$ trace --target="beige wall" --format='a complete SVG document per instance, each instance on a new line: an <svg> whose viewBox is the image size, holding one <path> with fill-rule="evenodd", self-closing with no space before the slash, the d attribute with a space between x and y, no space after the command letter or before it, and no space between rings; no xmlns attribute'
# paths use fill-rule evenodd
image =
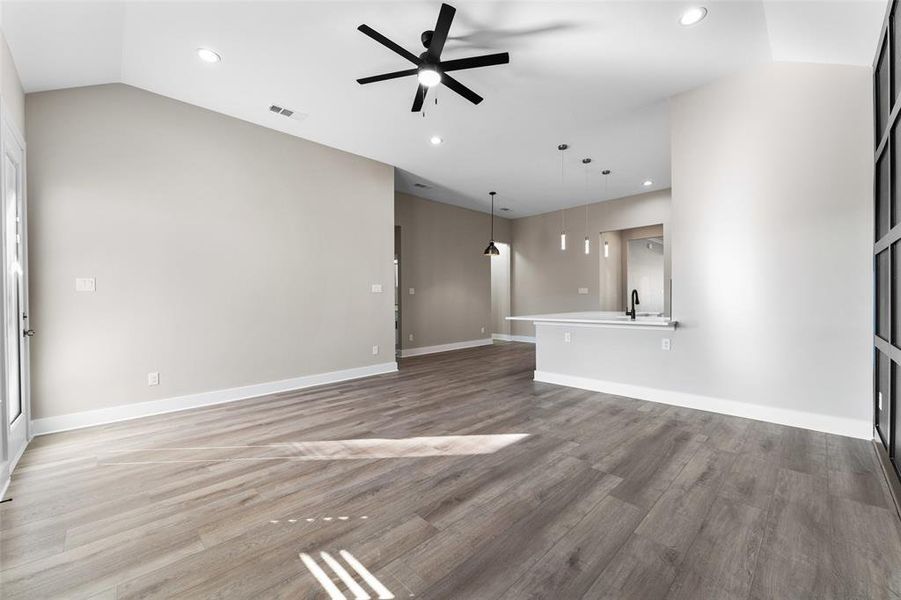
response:
<svg viewBox="0 0 901 600"><path fill-rule="evenodd" d="M601 233L599 237L599 253L600 269L599 292L599 309L606 311L624 311L624 278L625 256L621 231L607 231ZM607 255L604 256L604 243L607 243Z"/></svg>
<svg viewBox="0 0 901 600"><path fill-rule="evenodd" d="M402 348L409 349L488 338L491 333L491 286L490 259L482 254L490 238L490 215L436 202L397 192L395 202L395 222L401 229L401 280ZM509 241L510 221L495 216L495 240ZM408 294L411 287L416 291L414 295ZM414 337L413 341L408 340L411 333Z"/></svg>
<svg viewBox="0 0 901 600"><path fill-rule="evenodd" d="M29 152L30 250L32 324L40 333L32 342L33 416L39 418L393 361L393 169L389 166L129 87L119 84L32 94L27 97L27 140ZM76 277L96 277L96 293L75 293ZM145 378L150 371L160 372L160 386L148 387ZM372 294L372 283L381 283L386 293Z"/></svg>
<svg viewBox="0 0 901 600"><path fill-rule="evenodd" d="M512 222L513 256L512 305L514 314L521 315L572 311L599 310L601 306L600 275L601 250L598 246L601 232L663 224L665 232L666 279L669 280L670 238L667 225L670 217L670 189L590 205L588 230L591 236L591 254L585 255L583 251L585 228L585 206L567 209L565 219L567 226L567 251L560 251L561 211L517 219ZM515 321L512 334L530 336L534 334L533 325ZM579 295L579 287L588 289L588 295Z"/></svg>
<svg viewBox="0 0 901 600"><path fill-rule="evenodd" d="M0 103L10 117L13 124L17 127L20 134L24 134L25 123L24 112L24 94L16 67L2 31L0 29Z"/></svg>

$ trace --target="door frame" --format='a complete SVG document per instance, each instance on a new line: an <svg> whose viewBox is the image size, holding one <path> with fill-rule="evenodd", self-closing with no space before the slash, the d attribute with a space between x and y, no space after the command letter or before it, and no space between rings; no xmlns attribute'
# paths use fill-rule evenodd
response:
<svg viewBox="0 0 901 600"><path fill-rule="evenodd" d="M0 338L0 383L2 391L0 402L2 415L0 433L0 496L4 492L11 474L33 436L31 420L30 347L28 339L19 332L21 347L20 357L21 421L16 427L22 427L22 434L15 436L21 441L13 448L12 428L7 415L8 400L6 396L8 389L6 326L4 325ZM29 311L27 188L27 156L25 138L13 122L4 104L0 103L0 157L4 157L8 143L17 146L21 156L21 193L18 199L21 237L21 300L20 311L27 315ZM0 227L0 264L6 265L6 236L5 227ZM5 212L3 193L5 189L5 170L0 162L0 211ZM0 316L5 324L7 319L5 300L0 305ZM6 299L6 276L0 282L0 293Z"/></svg>

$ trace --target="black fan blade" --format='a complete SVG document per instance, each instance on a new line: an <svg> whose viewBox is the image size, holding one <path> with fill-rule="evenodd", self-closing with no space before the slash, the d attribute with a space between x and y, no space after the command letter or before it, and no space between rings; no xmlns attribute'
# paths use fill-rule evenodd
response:
<svg viewBox="0 0 901 600"><path fill-rule="evenodd" d="M358 30L376 41L380 43L411 62L417 65L421 62L419 58L413 54L392 41L367 25L363 24L358 27Z"/></svg>
<svg viewBox="0 0 901 600"><path fill-rule="evenodd" d="M419 85L415 96L414 101L411 112L419 112L422 108L428 89L426 86Z"/></svg>
<svg viewBox="0 0 901 600"><path fill-rule="evenodd" d="M429 55L435 60L439 60L449 32L456 10L451 6L447 4L442 4L436 24L428 50Z"/></svg>
<svg viewBox="0 0 901 600"><path fill-rule="evenodd" d="M393 79L417 74L419 69L409 69L405 70L388 73L363 78L356 80L361 84L365 84Z"/></svg>
<svg viewBox="0 0 901 600"><path fill-rule="evenodd" d="M501 53L446 61L440 64L441 70L445 72L459 70L468 69L509 63L509 54L505 52Z"/></svg>
<svg viewBox="0 0 901 600"><path fill-rule="evenodd" d="M442 83L448 88L475 104L479 104L483 99L483 98L447 74L442 75Z"/></svg>

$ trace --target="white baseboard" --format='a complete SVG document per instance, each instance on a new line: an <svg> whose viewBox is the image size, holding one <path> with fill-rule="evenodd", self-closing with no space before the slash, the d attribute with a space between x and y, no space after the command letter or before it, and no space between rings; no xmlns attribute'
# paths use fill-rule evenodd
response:
<svg viewBox="0 0 901 600"><path fill-rule="evenodd" d="M304 376L288 379L245 386L186 395L163 399L38 419L32 421L32 429L34 436L110 423L177 411L240 400L376 375L397 372L397 362L390 362L373 365Z"/></svg>
<svg viewBox="0 0 901 600"><path fill-rule="evenodd" d="M456 350L481 346L490 345L494 341L490 338L479 339L438 345L404 349L401 350L401 357L411 357Z"/></svg>
<svg viewBox="0 0 901 600"><path fill-rule="evenodd" d="M801 428L833 434L869 440L873 439L873 427L869 421L858 420L728 400L688 393L672 391L536 370L533 375L535 381L560 385L689 408Z"/></svg>
<svg viewBox="0 0 901 600"><path fill-rule="evenodd" d="M535 336L512 335L510 334L500 334L496 333L492 335L492 339L500 341L510 341L528 343L532 343L534 344L536 340Z"/></svg>

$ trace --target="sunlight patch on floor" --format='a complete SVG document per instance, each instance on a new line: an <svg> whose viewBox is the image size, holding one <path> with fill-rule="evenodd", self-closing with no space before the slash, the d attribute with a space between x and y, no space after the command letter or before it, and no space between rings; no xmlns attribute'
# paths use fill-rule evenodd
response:
<svg viewBox="0 0 901 600"><path fill-rule="evenodd" d="M430 436L393 439L377 438L322 441L310 441L259 445L210 446L163 448L147 448L110 451L98 457L101 465L251 461L290 460L299 461L410 458L492 454L529 436L525 433L504 434Z"/></svg>
<svg viewBox="0 0 901 600"><path fill-rule="evenodd" d="M373 598L363 586L363 582L374 592L379 600L391 600L395 598L394 594L351 553L342 549L338 554L362 581L358 582L356 577L349 572L340 561L327 552L319 552L320 558L336 577L350 592L355 600L369 600ZM330 575L319 564L314 557L306 553L299 553L300 558L308 570L316 579L332 600L346 600L347 596L341 590Z"/></svg>

